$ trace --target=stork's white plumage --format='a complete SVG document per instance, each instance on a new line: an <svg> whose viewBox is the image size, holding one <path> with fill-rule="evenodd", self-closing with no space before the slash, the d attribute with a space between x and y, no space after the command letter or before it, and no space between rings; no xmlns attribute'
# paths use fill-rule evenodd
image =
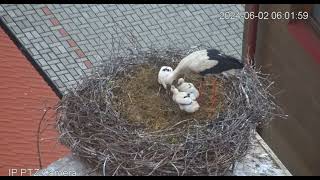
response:
<svg viewBox="0 0 320 180"><path fill-rule="evenodd" d="M167 88L166 85L167 85L166 82L167 81L165 81L169 74L173 72L173 69L171 67L167 66L162 66L158 74L158 83L162 85L165 89Z"/></svg>
<svg viewBox="0 0 320 180"><path fill-rule="evenodd" d="M179 106L180 110L181 110L185 111L189 113L192 113L196 111L200 108L200 106L197 101L196 101L191 98L191 94L186 92L179 92L179 91L176 87L172 85L171 87L171 91L173 94L172 98L174 102L176 102Z"/></svg>
<svg viewBox="0 0 320 180"><path fill-rule="evenodd" d="M166 85L171 85L176 78L180 75L191 72L197 73L203 76L210 74L222 74L228 77L234 75L235 75L236 71L243 68L244 65L237 59L233 57L223 54L219 51L215 49L210 49L206 50L200 50L194 52L182 59L178 65L173 72L168 75L165 81Z"/></svg>
<svg viewBox="0 0 320 180"><path fill-rule="evenodd" d="M188 82L184 82L186 81L182 78L179 78L178 81L177 85L178 84L177 90L178 89L180 91L189 93L191 94L191 98L194 100L196 100L199 96L199 92L192 83Z"/></svg>

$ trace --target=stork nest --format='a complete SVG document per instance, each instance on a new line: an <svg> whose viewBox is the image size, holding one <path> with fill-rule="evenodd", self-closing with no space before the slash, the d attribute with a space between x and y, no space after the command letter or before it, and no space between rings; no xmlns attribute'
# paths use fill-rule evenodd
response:
<svg viewBox="0 0 320 180"><path fill-rule="evenodd" d="M62 99L57 108L57 127L60 133L60 142L70 148L74 154L80 157L91 165L96 170L105 175L225 175L231 171L235 162L240 160L246 153L257 126L268 123L277 116L282 116L282 111L274 102L274 97L269 93L269 89L272 84L269 80L268 76L255 71L252 67L247 66L235 77L227 79L218 76L205 79L199 100L200 110L192 114L183 113L172 100L170 91L161 89L157 81L158 72L161 66L166 65L174 67L186 54L181 51L155 51L151 53L146 53L133 56L115 58L116 64L105 64L95 70L91 76L84 78L82 83L74 89L69 91ZM186 81L194 83L196 87L200 87L201 77L190 74L185 77Z"/></svg>

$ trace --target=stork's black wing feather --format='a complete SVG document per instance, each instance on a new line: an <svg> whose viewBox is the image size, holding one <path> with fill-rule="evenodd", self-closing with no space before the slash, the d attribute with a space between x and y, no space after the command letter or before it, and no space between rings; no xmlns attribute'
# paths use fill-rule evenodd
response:
<svg viewBox="0 0 320 180"><path fill-rule="evenodd" d="M223 54L219 51L215 49L211 49L207 50L207 55L209 58L209 60L214 60L218 61L218 64L215 66L209 69L203 70L205 71L200 72L201 75L210 74L218 74L228 70L235 69L242 69L244 66L237 58Z"/></svg>

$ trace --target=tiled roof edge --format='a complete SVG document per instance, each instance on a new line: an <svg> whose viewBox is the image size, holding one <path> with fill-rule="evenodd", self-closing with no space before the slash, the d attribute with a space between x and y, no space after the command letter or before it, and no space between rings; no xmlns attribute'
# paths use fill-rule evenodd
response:
<svg viewBox="0 0 320 180"><path fill-rule="evenodd" d="M0 18L0 26L14 43L17 47L28 60L37 71L43 78L59 98L61 99L63 95L62 94L59 90L54 84L52 80L46 74L42 69L36 62L31 55L14 34L5 23L1 17Z"/></svg>

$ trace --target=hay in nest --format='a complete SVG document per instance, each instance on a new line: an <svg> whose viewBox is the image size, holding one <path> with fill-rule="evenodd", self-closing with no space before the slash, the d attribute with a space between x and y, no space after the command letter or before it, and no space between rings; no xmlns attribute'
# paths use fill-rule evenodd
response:
<svg viewBox="0 0 320 180"><path fill-rule="evenodd" d="M71 148L72 152L93 166L104 175L225 175L231 170L234 163L244 156L250 145L250 140L257 126L269 122L276 116L281 116L281 110L274 102L274 97L268 92L271 84L266 75L260 74L247 65L238 76L227 80L218 76L214 78L208 78L205 83L202 99L200 103L200 110L193 114L187 114L180 111L176 104L172 102L170 94L163 90L158 94L157 74L161 66L168 65L174 67L186 54L179 51L153 51L153 52L131 57L116 58L117 64L104 65L74 89L69 91L62 99L57 110L58 116L57 127L61 135L60 140L63 144ZM200 78L195 75L187 75L186 80L191 81L199 88ZM214 79L216 83L214 103L208 100L212 97L212 83Z"/></svg>
<svg viewBox="0 0 320 180"><path fill-rule="evenodd" d="M127 119L130 123L134 123L137 125L142 125L146 131L151 131L162 130L171 126L185 119L196 119L199 121L208 121L217 113L221 111L223 107L222 82L214 78L207 78L202 84L201 96L198 100L201 107L200 110L194 113L190 114L180 110L177 104L172 99L172 95L169 90L165 90L158 84L157 75L159 71L159 67L146 64L142 64L131 68L124 76L117 78L115 85L120 88L117 88L113 91L115 96L113 103L114 106L121 116ZM202 80L200 75L190 74L185 77L185 81L194 83L196 87L199 87Z"/></svg>

